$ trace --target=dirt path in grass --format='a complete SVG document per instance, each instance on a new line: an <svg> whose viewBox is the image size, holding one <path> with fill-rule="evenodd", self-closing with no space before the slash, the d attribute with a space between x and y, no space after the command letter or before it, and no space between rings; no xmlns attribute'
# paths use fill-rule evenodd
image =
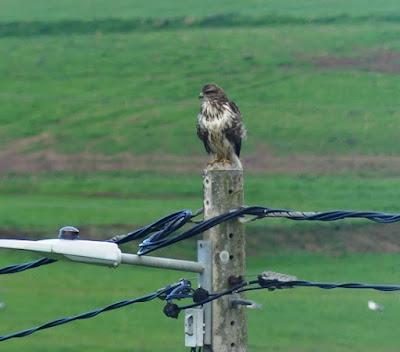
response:
<svg viewBox="0 0 400 352"><path fill-rule="evenodd" d="M318 67L326 69L337 69L360 70L364 70L374 72L389 73L396 74L400 73L400 52L393 51L386 49L386 50L361 53L357 56L349 57L342 57L329 55L307 58L311 62Z"/></svg>
<svg viewBox="0 0 400 352"><path fill-rule="evenodd" d="M37 136L18 140L12 143L5 149L0 151L0 175L13 172L22 173L55 172L54 171L84 172L122 170L143 171L153 171L175 173L198 173L205 165L208 158L202 155L186 156L163 154L133 155L129 153L122 153L111 156L86 152L75 154L61 154L51 149L34 152L30 152L35 143L52 140L47 134L43 133ZM244 155L243 162L246 171L250 173L277 174L331 174L372 172L376 174L397 176L400 172L400 156L332 155L321 156L313 155L299 155L282 156L274 155L267 146L259 145L253 153ZM364 70L387 73L400 73L400 52L383 49L356 53L353 57L342 57L330 55L318 56L311 56L303 54L295 55L298 60L311 63L316 67L327 70L334 69Z"/></svg>
<svg viewBox="0 0 400 352"><path fill-rule="evenodd" d="M276 253L280 251L302 251L335 255L343 253L361 253L368 252L391 253L398 253L400 250L400 242L398 239L398 235L400 228L400 224L383 225L379 224L363 225L333 224L329 226L316 225L308 228L300 227L294 227L290 229L280 228L271 231L270 229L253 229L254 232L247 230L247 238L248 254L256 255L266 250L270 253Z"/></svg>
<svg viewBox="0 0 400 352"><path fill-rule="evenodd" d="M49 150L27 153L28 141L24 140L15 143L7 149L0 152L0 175L11 173L30 173L64 171L75 172L87 172L121 170L142 171L151 171L177 173L198 173L205 165L208 159L206 156L181 156L165 154L134 155L127 153L123 153L110 156L85 152L77 154L62 154ZM256 151L243 157L243 163L247 172L251 173L274 174L338 174L350 172L374 172L384 175L395 175L400 173L400 156L333 155L324 156L306 155L277 156L270 153L266 147L259 146Z"/></svg>

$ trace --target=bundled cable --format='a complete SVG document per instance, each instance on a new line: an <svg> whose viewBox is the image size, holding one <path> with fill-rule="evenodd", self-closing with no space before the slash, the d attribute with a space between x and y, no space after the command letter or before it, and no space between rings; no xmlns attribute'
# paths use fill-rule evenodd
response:
<svg viewBox="0 0 400 352"><path fill-rule="evenodd" d="M227 295L248 291L265 289L269 291L280 289L285 289L299 287L310 287L324 289L334 289L338 288L347 289L371 289L385 292L400 291L400 285L384 285L357 283L320 283L301 280L293 280L294 277L288 276L281 274L268 272L258 276L256 280L244 281L238 284L220 292L210 293L202 288L192 289L191 281L183 279L178 282L141 297L117 302L107 306L74 316L54 320L32 328L6 335L0 336L0 342L5 341L9 339L28 336L38 331L69 323L76 320L80 320L92 318L102 313L120 308L137 303L142 303L151 301L157 298L168 302L163 310L168 317L175 318L179 316L180 311L190 308L203 305ZM187 298L191 298L193 303L181 306L179 306L172 300L181 300Z"/></svg>
<svg viewBox="0 0 400 352"><path fill-rule="evenodd" d="M189 210L182 210L166 216L150 224L127 234L122 235L118 235L107 241L113 242L118 244L122 244L131 241L143 238L154 232L152 236L156 238L159 236L163 235L167 236L172 233L176 231L190 221L193 217L198 215L198 211L194 214Z"/></svg>
<svg viewBox="0 0 400 352"><path fill-rule="evenodd" d="M384 292L400 291L400 285L384 285L374 284L352 283L323 283L304 281L299 280L286 282L281 282L277 280L266 280L260 277L258 281L260 285L260 289L265 288L270 290L279 289L299 287L311 287L323 289L334 289L338 288L351 289L371 289Z"/></svg>
<svg viewBox="0 0 400 352"><path fill-rule="evenodd" d="M198 235L224 222L238 218L243 222L247 222L269 217L272 218L284 218L295 221L335 221L348 218L355 219L365 219L379 223L391 223L400 221L400 214L389 214L380 212L364 211L348 211L306 212L295 211L284 209L278 209L259 206L251 206L234 209L224 214L197 223L191 228L181 233L177 233L182 227L192 221L200 212L193 213L189 210L182 210L166 216L152 223L127 234L119 235L112 238L108 241L118 244L123 244L131 241L145 238L139 245L138 255L144 255L161 248L171 245L175 243ZM42 258L36 261L9 266L0 270L0 274L6 274L19 272L56 262L55 260L47 258Z"/></svg>
<svg viewBox="0 0 400 352"><path fill-rule="evenodd" d="M47 258L41 258L37 260L25 263L17 264L8 266L0 269L0 274L5 274L18 273L26 270L35 268L41 266L51 264L57 261L58 260Z"/></svg>
<svg viewBox="0 0 400 352"><path fill-rule="evenodd" d="M147 295L132 299L117 302L107 306L93 310L92 311L69 317L57 319L32 328L6 335L0 336L0 342L19 337L24 337L32 334L38 331L50 328L69 323L76 320L80 320L92 318L102 313L120 308L137 303L148 302L157 298L164 299L178 288L184 288L188 283L187 279L180 282L167 286ZM173 294L171 297L176 298Z"/></svg>
<svg viewBox="0 0 400 352"><path fill-rule="evenodd" d="M349 218L367 219L368 220L379 223L392 223L400 221L400 214L388 214L380 212L366 211L345 211L341 210L337 211L317 212L303 212L286 210L284 211L271 212L267 209L267 217L281 217L286 218L291 220L302 221L334 221ZM259 218L265 217L264 215Z"/></svg>
<svg viewBox="0 0 400 352"><path fill-rule="evenodd" d="M190 229L180 234L176 234L170 237L171 233L162 232L152 235L144 240L139 246L138 255L143 255L172 244L192 237L202 233L207 230L224 222L244 215L249 215L258 216L264 213L265 208L261 207L245 207L247 208L234 209L229 212L201 222L197 224ZM280 209L275 209L272 211L280 211Z"/></svg>
<svg viewBox="0 0 400 352"><path fill-rule="evenodd" d="M166 232L160 231L156 234L152 235L144 240L139 246L138 255L143 255L186 239L193 237L206 231L213 227L230 220L238 218L242 218L244 222L252 221L268 217L275 218L279 217L295 221L334 221L347 218L358 219L365 219L379 223L391 223L400 221L400 214L388 214L380 212L364 211L344 211L312 212L305 212L293 211L285 209L280 209L268 208L260 206L251 206L232 210L224 214L219 215L215 217L201 222L197 224L190 229L180 234L175 234L172 232ZM245 216L250 216L250 220L245 219Z"/></svg>
<svg viewBox="0 0 400 352"><path fill-rule="evenodd" d="M108 240L109 242L113 242L117 244L122 244L131 241L143 238L152 233L156 236L161 234L168 235L176 231L182 227L201 212L201 210L194 213L189 210L182 210L166 216L152 223L127 234L118 235ZM5 274L18 273L27 270L50 264L57 262L57 260L44 257L34 261L18 264L8 266L0 269L0 275Z"/></svg>
<svg viewBox="0 0 400 352"><path fill-rule="evenodd" d="M180 311L190 308L201 306L220 298L235 293L240 293L248 291L261 290L266 290L270 291L282 289L286 289L300 287L308 287L324 289L370 289L383 292L389 292L400 291L400 285L387 285L377 284L355 283L329 283L313 282L302 280L298 280L294 277L282 274L267 272L258 276L256 280L245 281L220 292L210 293L201 288L193 290L192 297L193 303L181 306L179 306L170 300L164 308L164 312L168 317L175 318L179 316Z"/></svg>

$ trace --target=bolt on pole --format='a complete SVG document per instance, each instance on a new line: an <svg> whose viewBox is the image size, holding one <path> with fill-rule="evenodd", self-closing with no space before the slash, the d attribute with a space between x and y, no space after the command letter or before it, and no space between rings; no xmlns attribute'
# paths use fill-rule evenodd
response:
<svg viewBox="0 0 400 352"><path fill-rule="evenodd" d="M209 242L211 248L209 256L209 262L212 266L212 292L219 292L229 288L243 280L245 272L245 240L244 225L237 219L233 219L212 228L204 233L203 239ZM247 352L247 324L245 307L239 305L233 306L231 303L233 296L226 296L211 302L211 319L207 319L207 309L205 316L205 329L204 352L223 352L227 351L234 352ZM204 186L204 220L208 219L227 212L232 209L243 206L244 199L243 184L243 169L205 169L203 178ZM243 298L241 294L233 298ZM211 332L208 339L207 330Z"/></svg>

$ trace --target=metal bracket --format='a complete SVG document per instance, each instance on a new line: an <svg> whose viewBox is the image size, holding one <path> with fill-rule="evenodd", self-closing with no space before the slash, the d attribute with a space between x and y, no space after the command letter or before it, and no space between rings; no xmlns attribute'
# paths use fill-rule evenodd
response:
<svg viewBox="0 0 400 352"><path fill-rule="evenodd" d="M262 307L262 305L257 303L256 302L252 300L242 299L237 295L234 295L234 296L230 298L230 307L234 309L237 308L239 308L241 306L245 306L246 308L253 309L261 309Z"/></svg>
<svg viewBox="0 0 400 352"><path fill-rule="evenodd" d="M203 347L204 325L204 314L202 308L193 308L185 310L185 347Z"/></svg>
<svg viewBox="0 0 400 352"><path fill-rule="evenodd" d="M204 271L199 274L199 286L205 289L210 293L212 292L212 262L211 245L210 241L206 240L199 240L197 247L198 258L198 262L204 266ZM203 306L204 316L204 345L211 345L212 327L212 303L208 303Z"/></svg>

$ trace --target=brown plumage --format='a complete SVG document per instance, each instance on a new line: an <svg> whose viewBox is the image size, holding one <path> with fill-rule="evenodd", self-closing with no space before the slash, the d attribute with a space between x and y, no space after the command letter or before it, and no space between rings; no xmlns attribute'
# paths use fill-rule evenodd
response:
<svg viewBox="0 0 400 352"><path fill-rule="evenodd" d="M241 148L241 144L246 135L246 131L240 110L234 102L229 100L223 89L215 84L206 84L202 89L199 97L201 101L200 111L198 115L197 128L197 135L203 142L207 153L214 156L210 164L219 163L228 163L241 168L241 164L239 159Z"/></svg>

